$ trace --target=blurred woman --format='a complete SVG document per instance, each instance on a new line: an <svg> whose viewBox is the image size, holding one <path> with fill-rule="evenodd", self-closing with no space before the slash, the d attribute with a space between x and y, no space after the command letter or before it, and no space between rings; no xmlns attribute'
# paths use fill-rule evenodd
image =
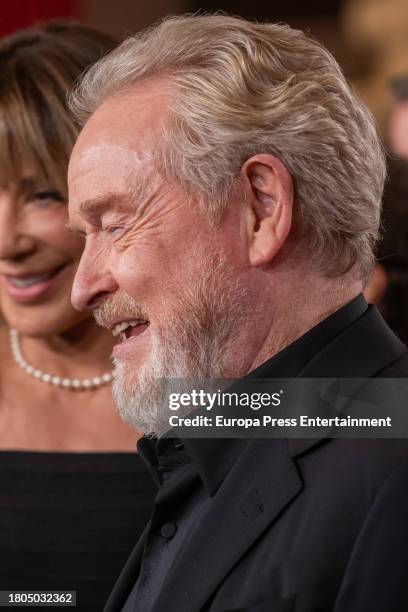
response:
<svg viewBox="0 0 408 612"><path fill-rule="evenodd" d="M386 290L379 304L379 308L387 322L396 334L404 343L408 345L408 160L389 159L388 168L388 179L385 190L383 202L383 238L379 246L378 256L387 276L387 285Z"/></svg>
<svg viewBox="0 0 408 612"><path fill-rule="evenodd" d="M113 406L110 388L111 374L110 353L112 342L110 333L95 325L90 315L76 312L70 304L71 286L83 246L82 239L66 231L67 213L66 169L77 130L66 109L66 93L81 73L115 45L108 36L77 24L61 22L30 28L0 40L0 312L4 321L0 331L0 590L76 590L78 609L100 611L116 578L147 520L154 492L152 482L135 451L135 431L121 421Z"/></svg>

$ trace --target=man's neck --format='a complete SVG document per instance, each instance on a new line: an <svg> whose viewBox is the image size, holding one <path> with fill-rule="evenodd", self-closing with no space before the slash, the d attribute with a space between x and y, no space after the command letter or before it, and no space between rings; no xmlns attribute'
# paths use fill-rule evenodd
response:
<svg viewBox="0 0 408 612"><path fill-rule="evenodd" d="M362 287L361 281L350 281L345 288L345 282L333 281L321 282L320 287L316 285L308 291L303 291L301 286L296 287L296 292L293 292L293 286L285 292L285 287L281 286L278 303L269 309L269 317L253 321L253 327L260 329L264 328L264 335L260 334L257 346L253 346L252 359L245 364L245 374L250 372L291 344L322 321L344 306L361 293Z"/></svg>

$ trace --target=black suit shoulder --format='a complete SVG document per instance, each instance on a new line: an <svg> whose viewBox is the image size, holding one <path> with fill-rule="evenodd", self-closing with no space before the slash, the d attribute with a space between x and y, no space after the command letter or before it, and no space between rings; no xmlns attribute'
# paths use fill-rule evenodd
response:
<svg viewBox="0 0 408 612"><path fill-rule="evenodd" d="M378 375L378 377L391 378L408 378L408 348L400 357L390 364L383 369Z"/></svg>
<svg viewBox="0 0 408 612"><path fill-rule="evenodd" d="M310 452L304 454L297 459L297 465L307 491L307 496L315 494L316 501L322 499L323 489L328 497L335 496L339 502L342 498L349 508L356 505L368 512L369 508L391 473L395 471L401 463L408 462L408 439L402 439L380 438L376 439L348 438L332 438L324 441Z"/></svg>
<svg viewBox="0 0 408 612"><path fill-rule="evenodd" d="M408 595L408 582L406 578L406 569L408 565L408 549L407 545L408 535L408 497L407 493L408 471L408 461L404 459L390 475L385 482L375 501L355 543L341 586L335 607L335 612L400 612L407 609Z"/></svg>

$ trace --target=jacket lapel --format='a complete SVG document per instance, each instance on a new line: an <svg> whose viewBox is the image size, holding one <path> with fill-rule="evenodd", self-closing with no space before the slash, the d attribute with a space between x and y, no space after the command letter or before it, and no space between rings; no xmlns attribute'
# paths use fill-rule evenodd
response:
<svg viewBox="0 0 408 612"><path fill-rule="evenodd" d="M250 442L212 499L210 507L195 527L190 539L186 541L166 579L158 599L153 608L154 612L158 612L169 608L169 602L177 602L177 612L186 612L201 609L212 595L228 573L254 542L301 490L302 484L294 463L290 456L287 441L282 439L254 440ZM216 562L214 562L214 551L216 551Z"/></svg>
<svg viewBox="0 0 408 612"><path fill-rule="evenodd" d="M140 570L146 536L150 528L150 521L148 522L135 547L132 551L104 607L103 612L118 612L124 605L128 596L132 589L137 579Z"/></svg>

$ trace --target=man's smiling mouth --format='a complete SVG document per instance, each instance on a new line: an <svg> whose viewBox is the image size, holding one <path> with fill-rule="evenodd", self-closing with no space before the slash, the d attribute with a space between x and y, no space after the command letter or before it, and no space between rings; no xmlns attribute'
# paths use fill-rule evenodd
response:
<svg viewBox="0 0 408 612"><path fill-rule="evenodd" d="M119 336L120 342L122 342L130 338L138 335L144 331L149 324L149 321L138 319L133 320L125 321L116 324L113 328L112 331L113 336Z"/></svg>

